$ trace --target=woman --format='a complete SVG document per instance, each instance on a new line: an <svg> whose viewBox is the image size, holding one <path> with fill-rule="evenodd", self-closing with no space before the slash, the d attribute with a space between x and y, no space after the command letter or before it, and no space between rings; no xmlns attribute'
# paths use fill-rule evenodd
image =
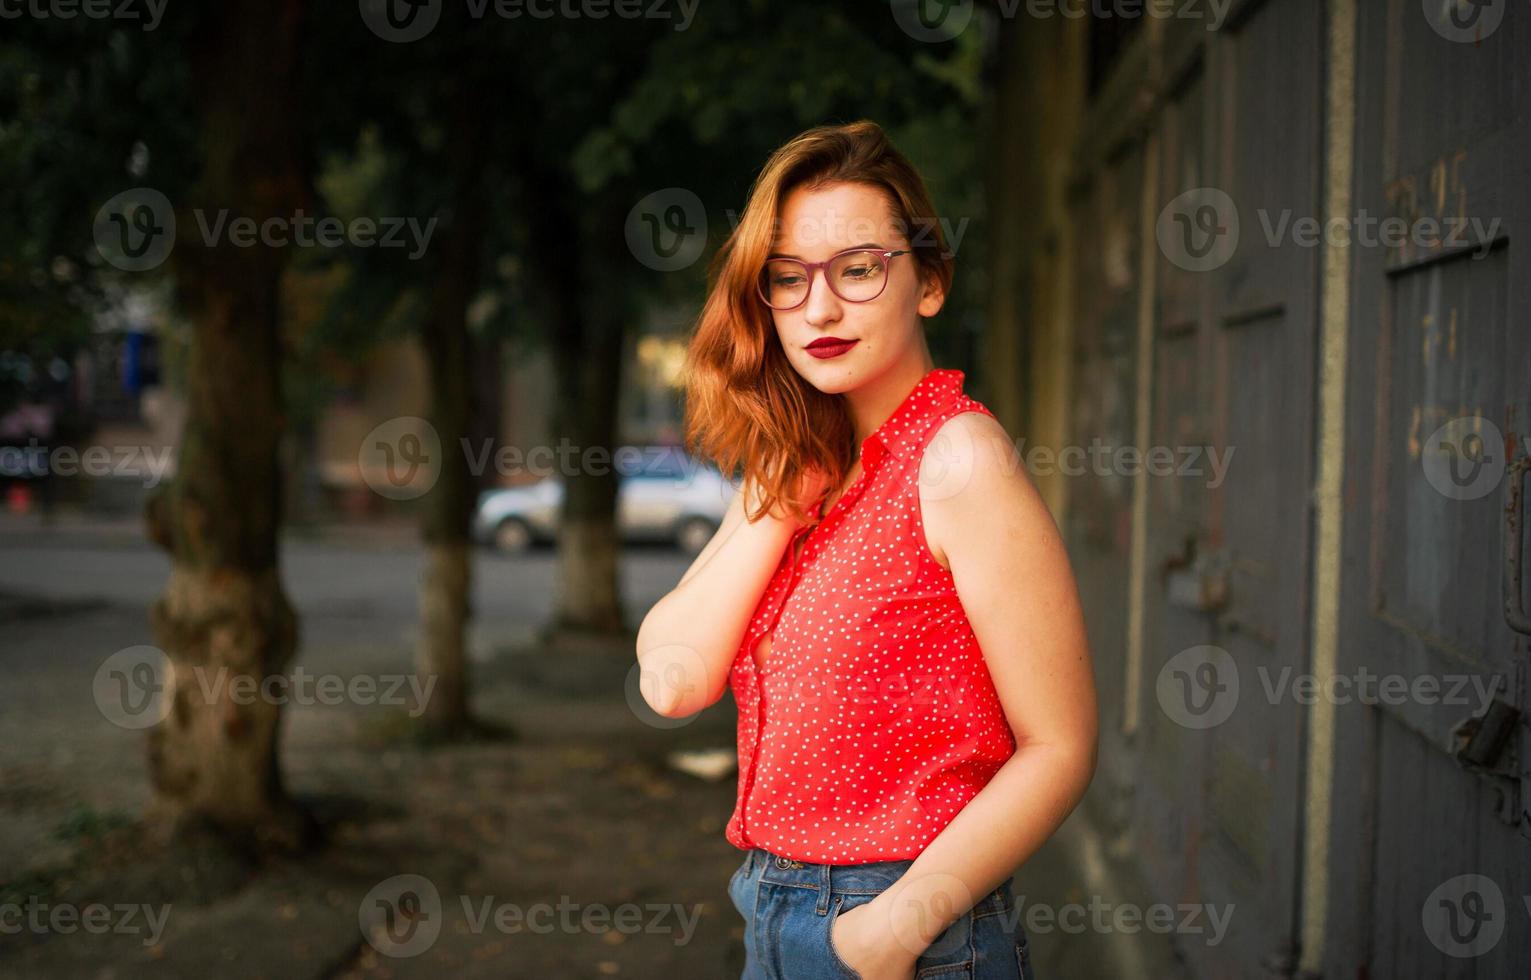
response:
<svg viewBox="0 0 1531 980"><path fill-rule="evenodd" d="M933 367L922 326L944 303L954 265L921 178L875 123L808 129L775 152L755 182L742 218L714 261L713 283L689 350L687 438L726 472L743 469L744 481L716 534L673 589L646 615L636 643L645 699L665 717L686 717L716 702L729 685L740 708L738 796L726 839L747 852L728 889L745 922L746 978L901 980L917 977L1031 978L1027 943L1009 876L1052 834L1083 796L1095 766L1096 708L1088 647L1073 576L1058 531L995 416L963 392L963 372Z"/></svg>

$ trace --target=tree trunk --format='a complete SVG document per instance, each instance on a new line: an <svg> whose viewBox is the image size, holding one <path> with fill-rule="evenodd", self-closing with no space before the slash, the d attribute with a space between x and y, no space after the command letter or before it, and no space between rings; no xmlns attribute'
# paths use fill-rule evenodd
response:
<svg viewBox="0 0 1531 980"><path fill-rule="evenodd" d="M471 525L479 478L471 471L463 443L476 432L473 357L467 322L469 307L478 286L483 231L481 185L485 167L486 124L477 109L481 102L469 91L451 100L451 156L456 164L450 207L437 238L437 259L432 284L432 299L424 336L432 387L431 420L437 431L443 454L438 481L425 497L424 535L426 552L420 591L422 630L416 666L423 682L435 684L421 714L423 726L437 736L458 736L470 729L467 628L471 613Z"/></svg>
<svg viewBox="0 0 1531 980"><path fill-rule="evenodd" d="M604 450L604 461L591 459L592 466L577 465L565 477L566 488L559 528L558 591L551 629L583 632L613 633L626 631L618 584L620 545L616 524L617 478L610 459L616 448L618 399L627 310L618 276L610 281L584 282L584 273L602 277L632 260L621 252L623 212L610 204L590 202L587 213L567 212L559 233L570 239L571 252L551 283L566 302L558 303L552 345L557 379L554 432L570 439L579 451L575 461L586 458L588 450Z"/></svg>
<svg viewBox="0 0 1531 980"><path fill-rule="evenodd" d="M297 620L279 581L278 550L282 490L279 453L283 422L280 388L281 279L288 257L283 248L203 241L192 208L203 209L210 223L224 207L232 217L289 217L303 205L309 182L297 121L301 116L298 75L304 0L227 0L204 9L193 56L200 111L202 171L178 218L180 235L173 252L179 303L192 323L187 389L188 409L175 480L149 503L149 534L171 554L172 569L166 590L150 609L152 626L171 667L163 681L171 710L149 733L149 768L155 792L154 810L179 830L208 826L243 843L289 848L303 845L313 826L284 792L277 755L281 698L251 696L237 686L282 674L297 647Z"/></svg>

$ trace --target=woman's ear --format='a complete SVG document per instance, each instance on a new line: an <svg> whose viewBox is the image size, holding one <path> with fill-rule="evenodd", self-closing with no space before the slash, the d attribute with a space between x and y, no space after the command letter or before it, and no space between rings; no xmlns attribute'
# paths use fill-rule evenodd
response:
<svg viewBox="0 0 1531 980"><path fill-rule="evenodd" d="M935 316L944 306L945 292L937 278L933 275L926 272L922 276L922 291L918 307L918 312L920 316L927 318Z"/></svg>

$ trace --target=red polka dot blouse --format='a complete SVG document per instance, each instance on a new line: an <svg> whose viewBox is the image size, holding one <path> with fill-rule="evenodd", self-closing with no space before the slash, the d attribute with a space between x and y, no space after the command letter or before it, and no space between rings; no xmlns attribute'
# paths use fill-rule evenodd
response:
<svg viewBox="0 0 1531 980"><path fill-rule="evenodd" d="M942 422L964 412L994 413L963 392L963 371L937 368L926 374L880 427L861 445L862 472L819 523L796 530L753 615L730 671L729 684L739 709L737 798L725 835L740 850L757 846L800 861L838 865L915 858L1015 752L1015 742L950 572L933 557L924 539L917 485L922 452ZM771 639L763 667L756 662L756 644L768 633Z"/></svg>

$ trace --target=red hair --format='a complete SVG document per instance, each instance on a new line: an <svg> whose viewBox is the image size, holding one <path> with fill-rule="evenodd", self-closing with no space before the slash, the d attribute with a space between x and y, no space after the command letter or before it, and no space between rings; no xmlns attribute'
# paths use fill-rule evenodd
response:
<svg viewBox="0 0 1531 980"><path fill-rule="evenodd" d="M949 293L955 267L923 179L874 121L863 120L846 124L814 127L799 134L773 152L754 182L740 220L709 265L709 291L688 346L685 364L685 441L693 454L714 461L726 475L743 470L744 490L756 489L746 500L759 501L758 511L746 515L753 522L781 502L785 512L804 524L810 521L809 509L845 480L857 451L852 423L839 397L822 393L797 374L782 349L769 310L755 290L759 274L772 247L779 209L791 190L848 181L880 189L905 233L919 269ZM814 472L829 477L821 489L810 477Z"/></svg>

